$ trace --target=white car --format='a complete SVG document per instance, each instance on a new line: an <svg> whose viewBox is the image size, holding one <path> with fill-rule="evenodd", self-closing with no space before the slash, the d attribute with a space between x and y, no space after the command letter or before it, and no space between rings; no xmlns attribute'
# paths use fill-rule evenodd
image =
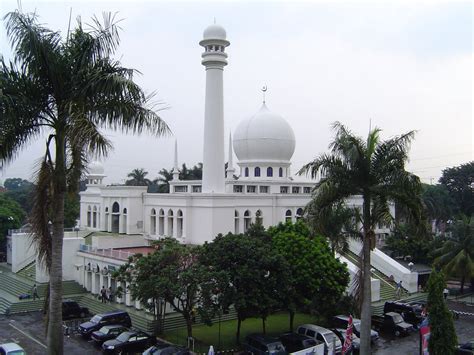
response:
<svg viewBox="0 0 474 355"><path fill-rule="evenodd" d="M4 344L0 344L0 355L26 355L25 351L22 347L15 343L6 343Z"/></svg>
<svg viewBox="0 0 474 355"><path fill-rule="evenodd" d="M341 342L334 332L325 328L316 325L310 324L305 324L297 327L297 333L300 334L305 335L325 343L325 354L331 355L336 354L340 354L342 349L342 344Z"/></svg>

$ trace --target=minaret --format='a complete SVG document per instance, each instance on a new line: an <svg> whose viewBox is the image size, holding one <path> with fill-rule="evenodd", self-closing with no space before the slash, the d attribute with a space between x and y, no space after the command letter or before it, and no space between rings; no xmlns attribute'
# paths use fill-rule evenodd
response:
<svg viewBox="0 0 474 355"><path fill-rule="evenodd" d="M219 193L224 193L225 189L224 168L225 164L224 155L224 123L223 100L223 70L227 63L227 55L224 50L231 43L226 38L226 33L225 29L218 25L214 24L204 29L203 38L199 43L206 50L202 54L202 63L206 69L205 115L204 126L203 178L202 183L202 193L208 193L212 192Z"/></svg>
<svg viewBox="0 0 474 355"><path fill-rule="evenodd" d="M175 181L179 180L178 160L178 155L177 142L177 138L175 141L174 164L172 176L173 174L173 181Z"/></svg>
<svg viewBox="0 0 474 355"><path fill-rule="evenodd" d="M226 172L227 172L227 180L232 180L234 179L233 175L234 175L235 170L233 166L233 160L232 141L232 137L230 132L229 135L229 139L228 158L228 164Z"/></svg>

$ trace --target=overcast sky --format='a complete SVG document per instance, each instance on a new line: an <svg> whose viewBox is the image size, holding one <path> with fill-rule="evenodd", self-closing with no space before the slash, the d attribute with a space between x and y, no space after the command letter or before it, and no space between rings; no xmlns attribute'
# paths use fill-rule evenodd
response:
<svg viewBox="0 0 474 355"><path fill-rule="evenodd" d="M93 14L100 15L104 11L118 12L117 17L122 19L121 43L116 55L125 67L135 68L143 74L136 79L147 92L156 91L158 99L170 108L160 113L178 139L179 162L192 165L202 160L205 77L204 67L200 64L202 49L198 44L204 29L215 20L227 29L229 64L224 71L225 136L234 131L240 121L254 114L260 108L262 97L260 89L266 83L268 90L266 102L269 109L282 115L294 129L296 145L292 168L294 172L317 155L326 151L332 136L330 124L338 120L360 135L367 135L370 123L383 129L382 137L386 138L411 130L418 131L410 153L409 169L420 176L423 182L437 181L443 168L459 165L473 159L472 26L472 2L452 2L380 1L343 3L339 2L258 2L62 1L30 1L22 0L23 12L37 11L42 22L52 29L66 33L71 7L73 20L80 15L86 24ZM155 178L161 168L171 168L173 164L174 138L155 139L146 135L126 136L113 132L106 132L116 147L104 162L107 183L122 182L133 168L145 168L149 173L148 178ZM12 176L32 179L35 161L43 155L45 138L33 142L10 164L0 173L0 182ZM12 57L2 21L0 33L1 53L9 61ZM0 16L17 9L17 1L1 0Z"/></svg>

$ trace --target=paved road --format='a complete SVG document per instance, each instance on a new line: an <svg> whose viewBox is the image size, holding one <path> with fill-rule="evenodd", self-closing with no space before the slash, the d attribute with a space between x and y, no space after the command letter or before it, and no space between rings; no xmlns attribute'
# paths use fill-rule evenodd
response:
<svg viewBox="0 0 474 355"><path fill-rule="evenodd" d="M9 316L11 317L0 316L0 343L9 342L17 342L27 351L28 355L41 355L45 354L45 341L43 321L41 313L37 312L26 314ZM417 332L409 336L400 338L381 338L377 347L374 351L374 354L381 355L418 355L419 339ZM65 349L64 353L68 355L93 355L102 353L93 344L83 340L80 336L76 336L65 337ZM474 317L464 316L454 322L459 342L462 343L474 338ZM454 303L450 302L450 308L462 311L474 313L474 307Z"/></svg>

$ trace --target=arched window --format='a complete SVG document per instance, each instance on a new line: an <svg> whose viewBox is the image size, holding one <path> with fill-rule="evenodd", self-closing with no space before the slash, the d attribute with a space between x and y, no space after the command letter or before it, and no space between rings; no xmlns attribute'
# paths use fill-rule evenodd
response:
<svg viewBox="0 0 474 355"><path fill-rule="evenodd" d="M152 235L156 235L156 211L154 208L151 210L150 219L150 234Z"/></svg>
<svg viewBox="0 0 474 355"><path fill-rule="evenodd" d="M159 232L158 234L162 236L165 234L165 213L163 209L160 209L159 214Z"/></svg>
<svg viewBox="0 0 474 355"><path fill-rule="evenodd" d="M279 169L279 177L283 177L283 169L281 166Z"/></svg>
<svg viewBox="0 0 474 355"><path fill-rule="evenodd" d="M250 176L249 175L249 169L247 166L244 171L245 178L246 177Z"/></svg>
<svg viewBox="0 0 474 355"><path fill-rule="evenodd" d="M172 209L168 210L167 218L168 220L168 226L167 235L169 236L173 236L173 231L174 233L173 227L173 223L174 215Z"/></svg>
<svg viewBox="0 0 474 355"><path fill-rule="evenodd" d="M249 210L248 210L244 212L244 233L249 229L251 222L251 215Z"/></svg>
<svg viewBox="0 0 474 355"><path fill-rule="evenodd" d="M255 167L254 172L254 176L256 177L260 177L261 173L260 171L260 167Z"/></svg>
<svg viewBox="0 0 474 355"><path fill-rule="evenodd" d="M292 220L292 214L291 210L287 210L285 214L285 221L287 222L291 222Z"/></svg>
<svg viewBox="0 0 474 355"><path fill-rule="evenodd" d="M262 224L263 222L263 214L261 210L257 210L256 215L256 224Z"/></svg>
<svg viewBox="0 0 474 355"><path fill-rule="evenodd" d="M267 170L267 177L272 177L273 175L273 169L272 167L268 167Z"/></svg>
<svg viewBox="0 0 474 355"><path fill-rule="evenodd" d="M183 212L180 210L178 210L177 215L177 237L180 238L183 236Z"/></svg>
<svg viewBox="0 0 474 355"><path fill-rule="evenodd" d="M97 228L97 207L95 206L93 207L92 220L92 226L93 228Z"/></svg>
<svg viewBox="0 0 474 355"><path fill-rule="evenodd" d="M236 209L234 215L234 232L235 234L239 234L240 233L239 222L239 213Z"/></svg>
<svg viewBox="0 0 474 355"><path fill-rule="evenodd" d="M120 207L118 203L119 202L114 202L112 206L112 233L119 233L120 219Z"/></svg>
<svg viewBox="0 0 474 355"><path fill-rule="evenodd" d="M91 227L92 223L91 224L92 217L91 210L91 206L88 206L87 213L87 227Z"/></svg>
<svg viewBox="0 0 474 355"><path fill-rule="evenodd" d="M302 208L298 208L296 212L296 220L302 219L303 218L304 210Z"/></svg>

